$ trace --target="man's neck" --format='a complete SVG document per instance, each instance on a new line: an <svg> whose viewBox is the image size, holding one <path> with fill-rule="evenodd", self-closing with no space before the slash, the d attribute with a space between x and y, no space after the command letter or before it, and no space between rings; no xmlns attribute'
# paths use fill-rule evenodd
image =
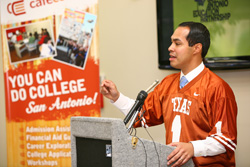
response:
<svg viewBox="0 0 250 167"><path fill-rule="evenodd" d="M185 75L188 81L190 82L192 80L203 71L205 67L203 62L201 62L198 66L191 71ZM181 78L184 74L181 70L181 74L180 76Z"/></svg>

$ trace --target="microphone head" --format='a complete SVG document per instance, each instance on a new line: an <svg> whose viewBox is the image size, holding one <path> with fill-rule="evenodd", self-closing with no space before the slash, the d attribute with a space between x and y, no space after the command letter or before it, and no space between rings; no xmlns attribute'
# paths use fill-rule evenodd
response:
<svg viewBox="0 0 250 167"><path fill-rule="evenodd" d="M136 100L138 100L144 102L144 101L147 97L148 93L146 91L142 90L141 90L138 95Z"/></svg>

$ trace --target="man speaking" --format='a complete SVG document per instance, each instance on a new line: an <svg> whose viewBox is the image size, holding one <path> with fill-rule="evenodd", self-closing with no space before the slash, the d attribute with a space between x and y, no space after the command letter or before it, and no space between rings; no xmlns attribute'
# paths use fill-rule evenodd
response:
<svg viewBox="0 0 250 167"><path fill-rule="evenodd" d="M166 131L166 144L176 147L172 153L167 157L168 165L176 166L180 166L184 164L191 158L196 166L235 166L235 152L237 141L237 129L236 125L237 115L237 106L234 94L229 85L223 80L203 65L203 59L206 55L210 45L210 34L208 30L203 24L194 22L185 22L180 24L171 37L172 44L169 48L170 56L169 60L172 67L182 70L181 72L170 75L164 78L161 82L147 97L142 108L145 112L143 118L148 126L158 125L164 123ZM125 96L117 90L116 86L112 81L104 80L101 86L101 93L107 98L126 115L135 101ZM141 126L141 120L135 123L135 127Z"/></svg>

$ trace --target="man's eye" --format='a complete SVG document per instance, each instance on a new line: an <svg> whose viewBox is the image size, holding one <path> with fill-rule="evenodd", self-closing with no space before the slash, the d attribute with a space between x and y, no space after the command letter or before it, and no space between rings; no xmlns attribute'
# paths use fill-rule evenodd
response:
<svg viewBox="0 0 250 167"><path fill-rule="evenodd" d="M176 43L177 46L181 44L180 43Z"/></svg>

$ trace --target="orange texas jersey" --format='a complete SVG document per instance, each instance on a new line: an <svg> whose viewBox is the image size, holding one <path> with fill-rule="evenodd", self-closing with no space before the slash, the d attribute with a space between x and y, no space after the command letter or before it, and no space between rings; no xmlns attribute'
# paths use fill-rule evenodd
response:
<svg viewBox="0 0 250 167"><path fill-rule="evenodd" d="M205 68L202 72L182 89L179 88L180 73L173 74L168 76L150 93L145 101L143 108L145 112L142 120L145 120L146 125L151 126L163 123L165 124L166 134L166 144L173 142L186 142L206 139L207 136L212 137L219 142L224 145L227 151L226 153L211 157L208 156L204 157L194 157L193 160L196 166L224 166L235 166L235 162L234 153L236 148L237 138L236 115L237 117L237 106L233 92L227 83L207 68ZM136 127L141 126L141 122L140 121L136 123Z"/></svg>

